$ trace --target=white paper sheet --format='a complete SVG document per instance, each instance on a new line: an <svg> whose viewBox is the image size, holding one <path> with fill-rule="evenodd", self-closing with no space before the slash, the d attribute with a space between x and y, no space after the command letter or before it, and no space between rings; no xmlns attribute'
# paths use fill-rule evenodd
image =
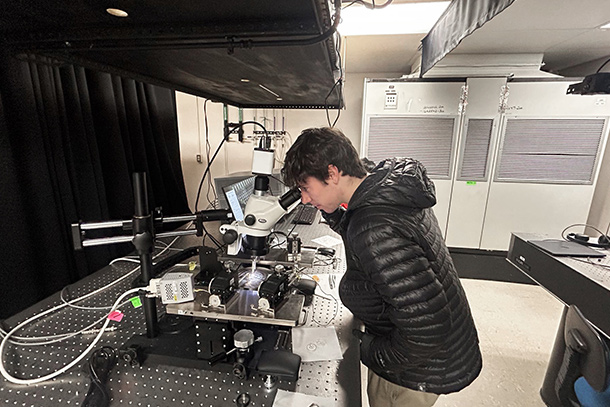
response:
<svg viewBox="0 0 610 407"><path fill-rule="evenodd" d="M273 407L309 407L314 404L320 407L334 407L338 405L336 401L332 398L327 398L307 395L300 393L294 393L279 389L274 400Z"/></svg>
<svg viewBox="0 0 610 407"><path fill-rule="evenodd" d="M342 243L342 240L329 235L327 235L314 239L312 239L312 242L318 244L318 245L330 248L334 246L336 246Z"/></svg>
<svg viewBox="0 0 610 407"><path fill-rule="evenodd" d="M292 338L293 352L301 357L302 362L326 361L331 360L339 360L343 359L342 353L334 325L329 327L310 327L292 328Z"/></svg>

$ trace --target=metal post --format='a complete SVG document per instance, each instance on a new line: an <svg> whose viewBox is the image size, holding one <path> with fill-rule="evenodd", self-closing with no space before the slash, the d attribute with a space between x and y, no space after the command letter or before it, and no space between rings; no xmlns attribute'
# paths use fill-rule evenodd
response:
<svg viewBox="0 0 610 407"><path fill-rule="evenodd" d="M133 184L135 211L133 222L133 243L136 248L139 255L142 279L147 286L152 276L152 254L154 246L154 233L152 213L148 210L148 197L145 173L133 173ZM157 336L158 332L158 322L155 298L144 298L143 303L146 322L147 334L148 338L153 338Z"/></svg>

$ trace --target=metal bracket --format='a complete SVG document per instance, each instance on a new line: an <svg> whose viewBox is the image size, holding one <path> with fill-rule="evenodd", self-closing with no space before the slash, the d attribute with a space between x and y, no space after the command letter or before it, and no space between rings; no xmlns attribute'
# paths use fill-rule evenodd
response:
<svg viewBox="0 0 610 407"><path fill-rule="evenodd" d="M506 111L508 107L509 86L507 85L503 85L501 89L499 100L499 105L498 112L503 115Z"/></svg>
<svg viewBox="0 0 610 407"><path fill-rule="evenodd" d="M463 85L461 89L461 93L458 108L458 113L459 115L463 114L468 104L468 85Z"/></svg>

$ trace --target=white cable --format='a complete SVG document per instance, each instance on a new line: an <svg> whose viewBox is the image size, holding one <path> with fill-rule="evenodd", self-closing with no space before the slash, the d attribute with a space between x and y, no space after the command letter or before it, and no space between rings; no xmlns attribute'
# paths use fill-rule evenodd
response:
<svg viewBox="0 0 610 407"><path fill-rule="evenodd" d="M12 340L8 341L13 345L26 347L31 346L43 346L45 345L63 341L70 338L84 333L92 329L92 328L105 320L109 316L112 311L110 311L100 318L91 324L75 332L69 332L55 335L22 337L23 336L14 336L12 337L18 341ZM120 308L131 301L126 301L118 305ZM6 331L2 333L6 336Z"/></svg>
<svg viewBox="0 0 610 407"><path fill-rule="evenodd" d="M54 312L72 304L81 301L94 295L106 289L128 277L140 268L138 267L111 283L107 284L107 285L89 293L65 303L60 304L38 315L39 318L42 315L46 315L52 312ZM6 334L7 336L10 332Z"/></svg>
<svg viewBox="0 0 610 407"><path fill-rule="evenodd" d="M82 354L75 359L70 363L66 365L62 368L48 375L32 379L23 379L12 376L5 368L3 357L5 347L9 337L15 332L31 322L44 316L52 312L54 308L52 308L42 313L30 318L18 325L10 331L2 341L0 345L0 372L9 382L26 385L39 383L56 377L68 370L77 364L94 348L101 338L110 321L109 319L106 319L105 323L100 329L98 334L88 347L84 350ZM115 302L112 307L111 312L115 310L124 297L141 290L144 288L137 287L129 290L123 293Z"/></svg>
<svg viewBox="0 0 610 407"><path fill-rule="evenodd" d="M62 297L63 289L60 293L60 298L63 303L48 310L43 313L44 315L58 310L67 306L79 309L93 309L97 310L111 308L109 307L85 307L74 305L74 303L79 302L105 290L117 284L133 274L140 269L140 265L126 274L103 287L77 298L67 301ZM179 236L173 239L166 247L152 258L155 259L171 248L171 247L179 238ZM139 263L139 260L132 259L125 257L115 259L108 264L112 265L118 261L130 261ZM87 329L88 327L75 333L66 333L58 335L58 337L65 335L65 339L76 335ZM24 340L33 340L31 341L42 339L43 341L46 337L15 337L18 338L29 338ZM0 335L4 335L4 337L10 336L10 332L8 333L1 328L0 329ZM192 221L187 224L186 228L190 227ZM14 344L18 344L15 341L9 341ZM97 321L93 326L98 323Z"/></svg>
<svg viewBox="0 0 610 407"><path fill-rule="evenodd" d="M62 298L61 298L65 305L77 308L84 309L88 308L99 309L99 307L85 307L73 306L74 303L79 302L91 296L107 289L115 285L133 274L140 269L140 265L118 279L90 293L74 299L67 302ZM173 244L177 241L180 236L173 239L168 245L157 254L153 258L154 260L170 249ZM130 261L138 263L140 261L128 258L119 258L114 260L109 263L111 265L117 261Z"/></svg>
<svg viewBox="0 0 610 407"><path fill-rule="evenodd" d="M120 261L124 261L138 263L138 264L140 263L139 259L135 258L125 257L121 257L113 260L109 263L109 265L113 265L115 263Z"/></svg>

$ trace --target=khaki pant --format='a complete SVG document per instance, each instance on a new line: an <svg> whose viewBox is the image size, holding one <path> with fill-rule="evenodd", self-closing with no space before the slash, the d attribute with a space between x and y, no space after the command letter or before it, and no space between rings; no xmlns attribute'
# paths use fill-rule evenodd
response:
<svg viewBox="0 0 610 407"><path fill-rule="evenodd" d="M436 394L412 390L392 383L378 376L368 368L368 386L367 390L370 407L429 407L433 406L439 396Z"/></svg>

